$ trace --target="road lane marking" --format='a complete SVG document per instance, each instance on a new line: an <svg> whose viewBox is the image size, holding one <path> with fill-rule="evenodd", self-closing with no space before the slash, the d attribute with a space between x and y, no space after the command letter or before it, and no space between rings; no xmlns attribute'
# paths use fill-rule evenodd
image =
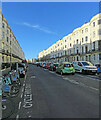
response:
<svg viewBox="0 0 101 120"><path fill-rule="evenodd" d="M19 106L18 109L22 108L21 107L21 102L19 102Z"/></svg>
<svg viewBox="0 0 101 120"><path fill-rule="evenodd" d="M31 79L36 78L35 76L31 76Z"/></svg>
<svg viewBox="0 0 101 120"><path fill-rule="evenodd" d="M19 116L18 114L16 117L16 120L18 120Z"/></svg>
<svg viewBox="0 0 101 120"><path fill-rule="evenodd" d="M24 90L24 86L22 89L22 93Z"/></svg>
<svg viewBox="0 0 101 120"><path fill-rule="evenodd" d="M63 79L68 81L74 84L78 85L92 89L98 91L99 89L89 86L86 85L86 84L79 82L78 82L74 80L72 80L68 78L63 77Z"/></svg>
<svg viewBox="0 0 101 120"><path fill-rule="evenodd" d="M27 116L30 118L31 118L31 115Z"/></svg>
<svg viewBox="0 0 101 120"><path fill-rule="evenodd" d="M93 78L89 77L76 74L74 75L79 76L84 78L85 77L91 79L95 81L99 81L99 79L97 78Z"/></svg>
<svg viewBox="0 0 101 120"><path fill-rule="evenodd" d="M21 99L23 96L23 92L21 95Z"/></svg>
<svg viewBox="0 0 101 120"><path fill-rule="evenodd" d="M26 74L25 76L25 81L26 79Z"/></svg>
<svg viewBox="0 0 101 120"><path fill-rule="evenodd" d="M61 75L56 74L57 76L62 77Z"/></svg>
<svg viewBox="0 0 101 120"><path fill-rule="evenodd" d="M23 88L25 85L26 84L23 84Z"/></svg>
<svg viewBox="0 0 101 120"><path fill-rule="evenodd" d="M63 77L64 80L68 80L68 81L77 85L80 83L74 80L72 80L68 78Z"/></svg>
<svg viewBox="0 0 101 120"><path fill-rule="evenodd" d="M49 72L54 74L54 72L50 71Z"/></svg>

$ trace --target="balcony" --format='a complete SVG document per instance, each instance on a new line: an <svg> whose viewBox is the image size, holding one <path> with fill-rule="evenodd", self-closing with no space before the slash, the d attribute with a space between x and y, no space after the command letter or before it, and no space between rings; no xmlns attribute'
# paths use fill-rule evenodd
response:
<svg viewBox="0 0 101 120"><path fill-rule="evenodd" d="M0 49L0 53L5 54L5 50L4 49Z"/></svg>

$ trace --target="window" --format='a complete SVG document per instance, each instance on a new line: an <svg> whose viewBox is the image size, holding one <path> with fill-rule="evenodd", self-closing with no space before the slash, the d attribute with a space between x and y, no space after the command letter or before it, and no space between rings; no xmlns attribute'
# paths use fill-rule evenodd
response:
<svg viewBox="0 0 101 120"><path fill-rule="evenodd" d="M71 44L70 42L70 46L71 48Z"/></svg>
<svg viewBox="0 0 101 120"><path fill-rule="evenodd" d="M7 36L7 43L9 39Z"/></svg>
<svg viewBox="0 0 101 120"><path fill-rule="evenodd" d="M101 35L101 29L98 30L98 35Z"/></svg>
<svg viewBox="0 0 101 120"><path fill-rule="evenodd" d="M95 50L95 42L93 42L93 50Z"/></svg>
<svg viewBox="0 0 101 120"><path fill-rule="evenodd" d="M94 61L95 59L95 53L94 55Z"/></svg>
<svg viewBox="0 0 101 120"><path fill-rule="evenodd" d="M2 25L2 28L6 27L5 26L4 22Z"/></svg>
<svg viewBox="0 0 101 120"><path fill-rule="evenodd" d="M99 60L101 60L101 54L99 54Z"/></svg>
<svg viewBox="0 0 101 120"><path fill-rule="evenodd" d="M77 45L78 43L78 38L77 40Z"/></svg>
<svg viewBox="0 0 101 120"><path fill-rule="evenodd" d="M82 29L82 33L83 35L83 31Z"/></svg>
<svg viewBox="0 0 101 120"><path fill-rule="evenodd" d="M86 41L88 41L88 37L86 35L85 40Z"/></svg>
<svg viewBox="0 0 101 120"><path fill-rule="evenodd" d="M88 56L86 56L86 62L88 60Z"/></svg>
<svg viewBox="0 0 101 120"><path fill-rule="evenodd" d="M11 39L11 35L10 33L10 37Z"/></svg>
<svg viewBox="0 0 101 120"><path fill-rule="evenodd" d="M98 43L98 50L101 50L101 40L99 40Z"/></svg>
<svg viewBox="0 0 101 120"><path fill-rule="evenodd" d="M93 22L93 27L95 27L95 22Z"/></svg>
<svg viewBox="0 0 101 120"><path fill-rule="evenodd" d="M71 55L71 51L70 49L70 53Z"/></svg>
<svg viewBox="0 0 101 120"><path fill-rule="evenodd" d="M83 46L82 45L82 55L84 51Z"/></svg>
<svg viewBox="0 0 101 120"><path fill-rule="evenodd" d="M2 62L4 62L4 56L2 56Z"/></svg>
<svg viewBox="0 0 101 120"><path fill-rule="evenodd" d="M9 30L7 28L7 34L9 34Z"/></svg>
<svg viewBox="0 0 101 120"><path fill-rule="evenodd" d="M95 37L95 30L93 33L93 37Z"/></svg>
<svg viewBox="0 0 101 120"><path fill-rule="evenodd" d="M101 24L101 19L98 20L98 25Z"/></svg>
<svg viewBox="0 0 101 120"><path fill-rule="evenodd" d="M67 47L65 44L65 49Z"/></svg>
<svg viewBox="0 0 101 120"><path fill-rule="evenodd" d="M65 50L65 54L66 56L66 52Z"/></svg>
<svg viewBox="0 0 101 120"><path fill-rule="evenodd" d="M88 47L86 45L85 47L85 51L87 54L88 50Z"/></svg>
<svg viewBox="0 0 101 120"><path fill-rule="evenodd" d="M82 39L82 44L83 42L83 37Z"/></svg>
<svg viewBox="0 0 101 120"><path fill-rule="evenodd" d="M2 38L6 37L5 36L4 32L2 32Z"/></svg>
<svg viewBox="0 0 101 120"><path fill-rule="evenodd" d="M83 66L82 65L79 61L78 64L79 66Z"/></svg>
<svg viewBox="0 0 101 120"><path fill-rule="evenodd" d="M85 32L88 32L88 28L87 29L86 27Z"/></svg>
<svg viewBox="0 0 101 120"><path fill-rule="evenodd" d="M65 41L66 43L66 40Z"/></svg>

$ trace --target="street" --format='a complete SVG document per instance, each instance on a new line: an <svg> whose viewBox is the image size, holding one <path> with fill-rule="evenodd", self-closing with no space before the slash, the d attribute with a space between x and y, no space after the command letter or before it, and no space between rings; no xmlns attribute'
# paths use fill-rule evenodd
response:
<svg viewBox="0 0 101 120"><path fill-rule="evenodd" d="M19 94L16 98L13 98L15 102L15 109L14 114L9 118L17 118L15 119L24 118L99 118L99 81L100 81L98 77L93 75L85 75L76 73L75 75L65 75L61 76L61 75L49 70L41 68L31 64L29 64L29 65L26 76L23 80L22 78L23 84Z"/></svg>

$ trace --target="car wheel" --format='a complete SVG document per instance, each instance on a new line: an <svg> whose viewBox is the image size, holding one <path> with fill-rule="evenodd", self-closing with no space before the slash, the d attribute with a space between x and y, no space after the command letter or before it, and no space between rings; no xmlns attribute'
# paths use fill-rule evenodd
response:
<svg viewBox="0 0 101 120"><path fill-rule="evenodd" d="M61 70L61 75L63 75L63 72Z"/></svg>
<svg viewBox="0 0 101 120"><path fill-rule="evenodd" d="M84 70L82 70L82 73L85 74L87 72Z"/></svg>
<svg viewBox="0 0 101 120"><path fill-rule="evenodd" d="M72 73L72 75L75 75L75 73Z"/></svg>

